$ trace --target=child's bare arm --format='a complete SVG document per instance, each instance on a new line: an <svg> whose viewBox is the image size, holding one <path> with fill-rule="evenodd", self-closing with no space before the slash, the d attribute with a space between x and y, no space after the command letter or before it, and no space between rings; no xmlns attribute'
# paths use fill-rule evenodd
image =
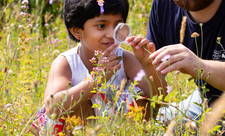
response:
<svg viewBox="0 0 225 136"><path fill-rule="evenodd" d="M166 82L164 78L162 77L161 73L160 73L155 70L156 66L155 67L152 63L152 61L149 57L151 53L155 51L155 47L154 43L151 43L146 39L139 37L131 36L133 37L128 38L127 40L130 44L133 50L135 56L141 65L143 70L144 70L148 79L150 78L150 76L152 77L153 81L153 95L158 94L159 94L158 88L161 87L165 90L166 86ZM145 93L149 96L150 96L149 92ZM130 62L131 63L134 61ZM135 65L134 63L133 65Z"/></svg>

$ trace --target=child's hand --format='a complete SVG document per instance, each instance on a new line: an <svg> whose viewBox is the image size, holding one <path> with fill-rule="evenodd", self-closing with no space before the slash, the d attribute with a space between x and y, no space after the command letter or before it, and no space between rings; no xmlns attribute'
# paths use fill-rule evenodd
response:
<svg viewBox="0 0 225 136"><path fill-rule="evenodd" d="M131 46L133 50L134 54L141 64L147 65L152 64L152 60L149 57L151 54L152 53L155 51L155 47L154 43L148 41L147 39L139 37L133 36L132 36L128 38L127 41Z"/></svg>
<svg viewBox="0 0 225 136"><path fill-rule="evenodd" d="M107 48L104 52L102 56L99 60L98 62L98 66L100 66L101 68L101 66L105 69L107 69L108 73L107 71L106 79L107 81L111 78L114 73L113 71L116 69L118 70L122 67L119 64L119 60L117 55L113 53L111 53L113 50L114 49L118 46L118 43L114 43L114 44Z"/></svg>

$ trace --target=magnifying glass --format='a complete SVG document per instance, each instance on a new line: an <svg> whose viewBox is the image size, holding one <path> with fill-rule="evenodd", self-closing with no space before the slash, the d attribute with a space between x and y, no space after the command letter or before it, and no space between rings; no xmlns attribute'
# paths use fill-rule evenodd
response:
<svg viewBox="0 0 225 136"><path fill-rule="evenodd" d="M127 24L123 23L119 23L115 28L114 30L113 37L116 43L117 41L118 45L111 53L115 53L120 45L122 43L126 42L126 40L130 35L131 30L129 26Z"/></svg>

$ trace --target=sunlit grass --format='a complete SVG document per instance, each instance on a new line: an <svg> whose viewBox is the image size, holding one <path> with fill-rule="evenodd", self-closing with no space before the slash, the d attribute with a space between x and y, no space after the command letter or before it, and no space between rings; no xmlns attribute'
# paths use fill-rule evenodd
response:
<svg viewBox="0 0 225 136"><path fill-rule="evenodd" d="M66 30L63 21L60 16L57 16L53 22L47 22L50 26L41 26L41 17L39 13L43 8L47 1L43 1L43 5L32 10L32 14L27 18L31 18L31 22L27 23L26 18L21 17L19 14L20 12L21 0L18 4L12 1L3 7L0 7L0 19L2 23L0 23L0 97L0 135L20 135L25 127L29 123L29 119L38 111L43 104L44 92L47 82L48 75L52 61L62 52L76 46L76 43L68 39ZM162 135L165 131L168 124L162 124L158 123L154 120L149 121L143 120L143 117L139 115L137 111L141 111L141 107L133 107L132 111L127 116L119 114L113 117L107 118L100 120L96 123L87 124L85 128L74 131L74 134L81 135L91 135L95 133L101 135ZM149 14L151 7L151 1L141 0L129 0L130 4L130 10L127 23L131 28L131 35L135 35L145 37L147 31ZM172 91L170 94L170 102L179 102L187 97L196 88L192 80L188 80L189 76L179 73L172 72L168 74L166 78L168 86L172 86ZM32 28L18 29L19 25L27 26L28 24L32 24ZM123 48L131 51L131 47L123 44ZM27 130L22 133L25 135L31 134ZM46 29L45 33L42 32Z"/></svg>

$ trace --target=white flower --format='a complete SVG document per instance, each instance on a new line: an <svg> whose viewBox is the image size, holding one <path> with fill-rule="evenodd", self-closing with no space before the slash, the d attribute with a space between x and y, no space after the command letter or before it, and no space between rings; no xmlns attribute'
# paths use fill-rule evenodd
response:
<svg viewBox="0 0 225 136"><path fill-rule="evenodd" d="M167 54L168 55L166 55L161 59L162 63L163 61L167 61L171 56Z"/></svg>
<svg viewBox="0 0 225 136"><path fill-rule="evenodd" d="M8 103L10 104L6 104L5 107L6 109L12 106L12 104Z"/></svg>
<svg viewBox="0 0 225 136"><path fill-rule="evenodd" d="M145 72L142 68L137 74L137 76L133 79L137 81L141 81L142 79L145 75Z"/></svg>

